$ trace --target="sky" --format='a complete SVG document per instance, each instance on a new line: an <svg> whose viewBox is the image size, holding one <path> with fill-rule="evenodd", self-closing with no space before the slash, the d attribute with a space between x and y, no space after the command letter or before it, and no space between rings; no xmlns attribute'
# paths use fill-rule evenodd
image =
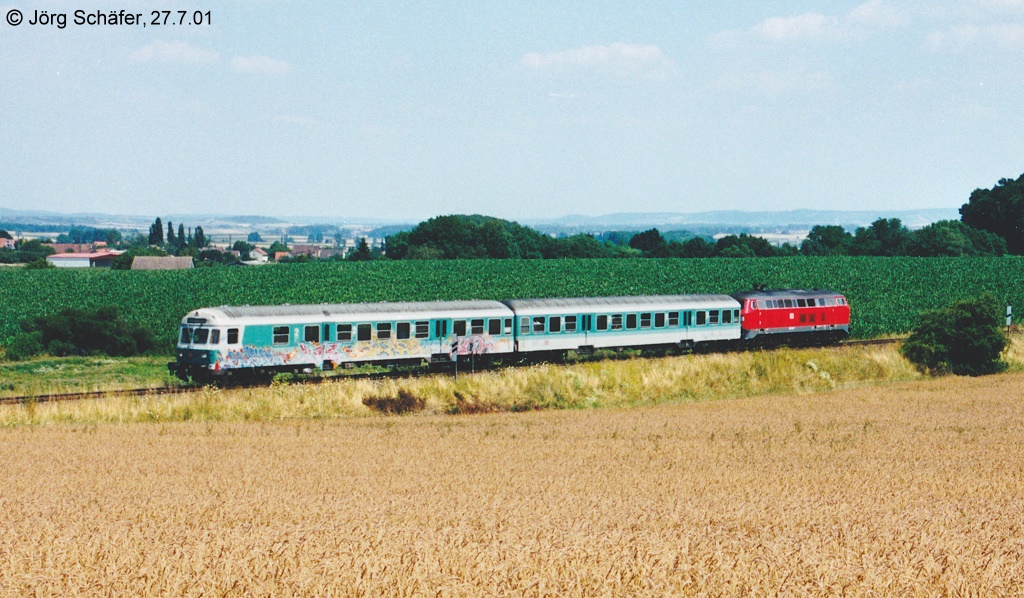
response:
<svg viewBox="0 0 1024 598"><path fill-rule="evenodd" d="M149 215L199 213L320 216L337 221L368 219L416 220L449 213L480 213L510 219L539 219L574 214L815 209L879 210L958 207L975 190L1024 173L1024 0L731 1L562 1L338 2L198 0L194 2L0 1L0 208ZM142 25L74 25L74 14L115 9L142 14ZM153 11L187 9L186 24L151 25ZM65 27L28 24L35 11L67 14ZM7 21L15 8L25 17L17 27Z"/></svg>

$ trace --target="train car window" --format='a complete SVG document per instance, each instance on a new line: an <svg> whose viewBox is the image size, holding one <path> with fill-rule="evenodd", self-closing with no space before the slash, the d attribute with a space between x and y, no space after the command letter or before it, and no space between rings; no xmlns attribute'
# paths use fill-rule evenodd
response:
<svg viewBox="0 0 1024 598"><path fill-rule="evenodd" d="M733 310L733 315L735 323L736 322L740 322L740 311L738 310Z"/></svg>
<svg viewBox="0 0 1024 598"><path fill-rule="evenodd" d="M710 325L714 325L719 323L719 310L709 310L709 316L708 320Z"/></svg>
<svg viewBox="0 0 1024 598"><path fill-rule="evenodd" d="M371 340L372 332L372 324L359 324L357 327L357 340L362 341L367 341Z"/></svg>
<svg viewBox="0 0 1024 598"><path fill-rule="evenodd" d="M807 307L807 303L805 299L797 299L797 307Z"/></svg>
<svg viewBox="0 0 1024 598"><path fill-rule="evenodd" d="M229 328L227 332L227 343L231 345L238 344L239 342L239 328Z"/></svg>
<svg viewBox="0 0 1024 598"><path fill-rule="evenodd" d="M556 333L561 331L561 317L554 316L550 317L549 324L549 332Z"/></svg>
<svg viewBox="0 0 1024 598"><path fill-rule="evenodd" d="M411 334L411 324L408 322L400 322L396 324L396 339L400 340L404 340L410 338Z"/></svg>
<svg viewBox="0 0 1024 598"><path fill-rule="evenodd" d="M678 327L679 323L679 312L671 312L666 315L668 316L667 323L670 328Z"/></svg>
<svg viewBox="0 0 1024 598"><path fill-rule="evenodd" d="M352 338L352 324L338 324L337 327L336 335L336 340L340 342L350 342Z"/></svg>
<svg viewBox="0 0 1024 598"><path fill-rule="evenodd" d="M454 320L453 323L453 334L457 336L466 336L467 330L467 322L464 320Z"/></svg>
<svg viewBox="0 0 1024 598"><path fill-rule="evenodd" d="M303 338L304 342L319 342L320 338L320 330L319 326L314 325L310 326L304 326L304 334Z"/></svg>
<svg viewBox="0 0 1024 598"><path fill-rule="evenodd" d="M472 335L482 335L484 331L484 319L475 319L470 321L470 329Z"/></svg>
<svg viewBox="0 0 1024 598"><path fill-rule="evenodd" d="M415 338L420 339L429 337L429 321L419 321L415 323Z"/></svg>
<svg viewBox="0 0 1024 598"><path fill-rule="evenodd" d="M279 326L273 328L273 345L287 345L289 340L289 330L287 326Z"/></svg>
<svg viewBox="0 0 1024 598"><path fill-rule="evenodd" d="M641 313L640 316L640 328L650 328L652 324L652 314L648 313Z"/></svg>
<svg viewBox="0 0 1024 598"><path fill-rule="evenodd" d="M731 323L732 319L732 312L729 310L722 310L722 323L727 324Z"/></svg>
<svg viewBox="0 0 1024 598"><path fill-rule="evenodd" d="M609 317L606 315L597 315L596 329L599 331L604 331L608 330L609 321Z"/></svg>
<svg viewBox="0 0 1024 598"><path fill-rule="evenodd" d="M435 323L435 329L436 337L440 339L444 338L447 334L447 320L436 320Z"/></svg>
<svg viewBox="0 0 1024 598"><path fill-rule="evenodd" d="M683 326L688 327L693 325L693 312L683 312Z"/></svg>
<svg viewBox="0 0 1024 598"><path fill-rule="evenodd" d="M488 334L495 336L501 334L502 327L502 323L500 319L491 319L488 323Z"/></svg>
<svg viewBox="0 0 1024 598"><path fill-rule="evenodd" d="M577 316L565 316L565 332L575 332L577 329Z"/></svg>
<svg viewBox="0 0 1024 598"><path fill-rule="evenodd" d="M190 344L192 335L191 334L191 330L187 327L182 327L181 329L180 344Z"/></svg>
<svg viewBox="0 0 1024 598"><path fill-rule="evenodd" d="M611 315L611 324L610 326L611 330L622 330L622 315Z"/></svg>
<svg viewBox="0 0 1024 598"><path fill-rule="evenodd" d="M533 333L545 333L545 317L533 317Z"/></svg>
<svg viewBox="0 0 1024 598"><path fill-rule="evenodd" d="M846 305L846 301L845 298L839 297L836 300L837 305L841 306Z"/></svg>
<svg viewBox="0 0 1024 598"><path fill-rule="evenodd" d="M703 311L696 311L696 325L701 326L706 325L707 321L707 312Z"/></svg>
<svg viewBox="0 0 1024 598"><path fill-rule="evenodd" d="M522 317L520 321L520 334L529 334L531 329L530 318L526 317Z"/></svg>
<svg viewBox="0 0 1024 598"><path fill-rule="evenodd" d="M626 329L637 329L637 314L626 314Z"/></svg>
<svg viewBox="0 0 1024 598"><path fill-rule="evenodd" d="M793 300L789 299L785 299L784 302L784 307L786 308L790 308L794 307L794 303Z"/></svg>
<svg viewBox="0 0 1024 598"><path fill-rule="evenodd" d="M829 297L828 297L824 299L824 305L827 306L833 306L835 305L834 300L833 298Z"/></svg>
<svg viewBox="0 0 1024 598"><path fill-rule="evenodd" d="M508 335L512 335L512 330L513 322L512 318L506 318L504 321L504 334Z"/></svg>
<svg viewBox="0 0 1024 598"><path fill-rule="evenodd" d="M816 305L816 299L814 298L809 298L805 301L807 301L807 306L810 307L815 307Z"/></svg>
<svg viewBox="0 0 1024 598"><path fill-rule="evenodd" d="M220 344L220 338L221 334L219 329L212 329L210 337L210 344Z"/></svg>
<svg viewBox="0 0 1024 598"><path fill-rule="evenodd" d="M379 323L376 325L377 333L377 338L380 340L386 340L391 338L391 333L392 327L391 323Z"/></svg>

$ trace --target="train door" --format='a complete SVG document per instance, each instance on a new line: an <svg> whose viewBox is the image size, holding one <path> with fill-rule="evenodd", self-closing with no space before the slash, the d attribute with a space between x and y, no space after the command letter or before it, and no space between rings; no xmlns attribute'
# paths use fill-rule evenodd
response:
<svg viewBox="0 0 1024 598"><path fill-rule="evenodd" d="M447 353L451 351L445 351L446 345L446 338L448 334L448 320L435 320L435 329L436 345L432 352L433 353Z"/></svg>
<svg viewBox="0 0 1024 598"><path fill-rule="evenodd" d="M581 324L583 335L583 346L590 346L589 339L589 334L591 327L591 323L592 315L588 314L582 316L581 320Z"/></svg>

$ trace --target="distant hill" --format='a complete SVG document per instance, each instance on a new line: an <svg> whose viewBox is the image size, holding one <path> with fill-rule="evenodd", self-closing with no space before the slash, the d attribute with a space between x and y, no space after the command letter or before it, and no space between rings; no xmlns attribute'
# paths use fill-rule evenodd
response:
<svg viewBox="0 0 1024 598"><path fill-rule="evenodd" d="M667 230L684 229L698 231L713 229L737 230L742 229L758 232L781 230L805 230L815 225L840 225L850 229L867 225L880 218L899 218L908 228L919 228L940 220L959 220L958 208L940 208L936 209L856 211L804 210L776 211L715 211L691 213L619 213L597 216L571 215L553 219L520 221L529 226L543 230L559 229L584 231L619 230L630 230L656 228Z"/></svg>

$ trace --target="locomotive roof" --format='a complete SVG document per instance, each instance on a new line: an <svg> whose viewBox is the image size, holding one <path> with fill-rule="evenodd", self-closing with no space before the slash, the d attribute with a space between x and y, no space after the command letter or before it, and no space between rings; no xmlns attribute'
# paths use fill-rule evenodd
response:
<svg viewBox="0 0 1024 598"><path fill-rule="evenodd" d="M371 315L379 317L385 315L400 319L444 317L453 313L460 315L473 315L499 317L512 315L509 309L500 302L475 300L467 301L396 302L294 305L248 306L224 306L205 308L189 312L186 317L206 317L217 320L262 320L284 318L294 318L305 321L317 321L326 318L349 319L355 316Z"/></svg>
<svg viewBox="0 0 1024 598"><path fill-rule="evenodd" d="M528 299L513 299L501 301L519 314L526 315L574 310L593 313L617 310L640 311L646 310L697 309L734 309L739 307L736 300L727 295L707 294L693 295L658 295L568 298Z"/></svg>
<svg viewBox="0 0 1024 598"><path fill-rule="evenodd" d="M831 296L842 296L842 294L832 290L826 289L766 289L764 290L754 290L746 291L734 294L733 297L739 299L789 297L808 297Z"/></svg>

